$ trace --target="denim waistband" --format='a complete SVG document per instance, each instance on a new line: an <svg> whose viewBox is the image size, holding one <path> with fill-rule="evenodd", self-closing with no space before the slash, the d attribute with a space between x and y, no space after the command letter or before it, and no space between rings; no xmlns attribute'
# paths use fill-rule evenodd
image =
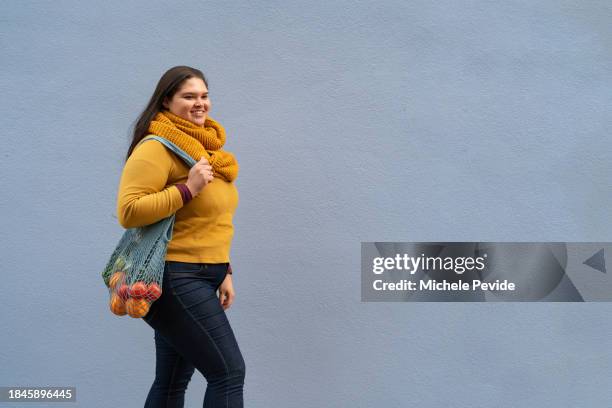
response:
<svg viewBox="0 0 612 408"><path fill-rule="evenodd" d="M230 263L193 263L189 262L173 261L165 261L166 264L173 264L177 266L183 265L188 266L198 265L203 266L223 266L227 267Z"/></svg>
<svg viewBox="0 0 612 408"><path fill-rule="evenodd" d="M212 273L227 273L229 268L229 263L191 263L175 261L166 261L166 269L171 273L194 273L205 271L209 271Z"/></svg>

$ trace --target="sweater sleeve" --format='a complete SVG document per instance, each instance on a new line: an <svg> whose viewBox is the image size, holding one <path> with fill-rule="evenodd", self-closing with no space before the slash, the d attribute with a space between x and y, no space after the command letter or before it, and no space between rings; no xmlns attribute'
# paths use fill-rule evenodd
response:
<svg viewBox="0 0 612 408"><path fill-rule="evenodd" d="M145 141L134 150L124 166L119 187L117 203L117 212L119 223L125 228L139 227L152 224L173 214L184 205L179 189L175 186L165 187L173 164L171 153L160 143L155 141Z"/></svg>

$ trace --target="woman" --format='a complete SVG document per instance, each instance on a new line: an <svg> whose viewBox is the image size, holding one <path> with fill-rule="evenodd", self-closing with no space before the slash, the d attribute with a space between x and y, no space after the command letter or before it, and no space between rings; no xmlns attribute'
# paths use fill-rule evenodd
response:
<svg viewBox="0 0 612 408"><path fill-rule="evenodd" d="M118 196L118 216L121 226L128 228L151 224L176 213L173 236L168 246L161 297L153 304L144 319L155 331L156 361L156 375L144 407L183 407L185 391L195 369L199 370L208 382L203 407L243 407L244 361L224 311L232 305L235 295L229 258L233 230L232 217L237 205L238 195L233 181L238 174L238 164L231 153L222 150L226 137L223 127L208 116L210 105L207 81L200 70L184 66L177 66L167 71L161 78L146 108L137 121L121 179ZM152 140L139 143L149 133L168 139L199 162L191 169L177 156L158 141Z"/></svg>

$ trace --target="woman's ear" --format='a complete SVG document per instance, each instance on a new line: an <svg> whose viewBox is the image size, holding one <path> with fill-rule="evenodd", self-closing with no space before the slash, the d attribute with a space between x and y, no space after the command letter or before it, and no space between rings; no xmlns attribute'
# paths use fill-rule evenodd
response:
<svg viewBox="0 0 612 408"><path fill-rule="evenodd" d="M168 109L169 103L168 99L166 96L162 102L162 106L166 109Z"/></svg>

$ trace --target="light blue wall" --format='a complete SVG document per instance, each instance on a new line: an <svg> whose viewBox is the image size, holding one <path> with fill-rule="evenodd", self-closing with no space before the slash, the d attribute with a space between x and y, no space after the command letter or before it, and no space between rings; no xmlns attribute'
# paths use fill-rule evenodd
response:
<svg viewBox="0 0 612 408"><path fill-rule="evenodd" d="M2 251L0 385L76 385L79 408L141 407L154 375L153 331L143 322L112 316L107 309L107 295L99 273L122 231L115 217L116 190L132 122L142 110L162 72L176 64L199 66L209 76L213 114L228 130L227 149L236 153L241 166L233 259L237 300L228 313L247 363L246 395L247 407L539 407L609 407L612 400L611 303L559 304L360 303L360 241L612 241L610 135L612 128L612 7L609 1L359 1L311 2L11 1L3 3L1 88L3 142L1 168ZM187 406L200 406L206 384L198 373L188 389Z"/></svg>

